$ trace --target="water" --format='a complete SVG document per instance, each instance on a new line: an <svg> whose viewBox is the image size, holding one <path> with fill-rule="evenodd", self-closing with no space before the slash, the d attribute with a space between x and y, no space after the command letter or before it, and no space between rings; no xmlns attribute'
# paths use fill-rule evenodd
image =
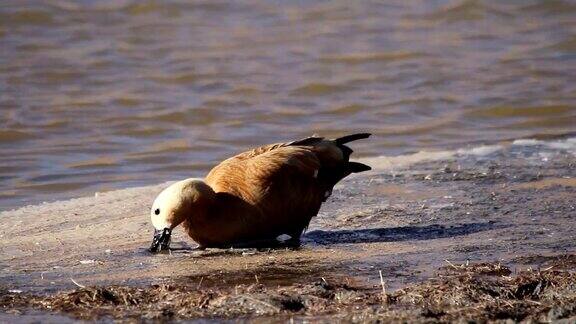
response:
<svg viewBox="0 0 576 324"><path fill-rule="evenodd" d="M369 131L376 136L356 146L360 156L396 155L423 150L453 148L545 134L562 134L576 131L576 2L551 0L531 1L409 1L363 2L251 1L240 2L210 1L34 1L3 0L0 7L0 209L9 209L31 203L66 198L117 188L144 185L191 176L202 176L211 166L230 155L256 145L308 136L315 133L333 137L350 132Z"/></svg>

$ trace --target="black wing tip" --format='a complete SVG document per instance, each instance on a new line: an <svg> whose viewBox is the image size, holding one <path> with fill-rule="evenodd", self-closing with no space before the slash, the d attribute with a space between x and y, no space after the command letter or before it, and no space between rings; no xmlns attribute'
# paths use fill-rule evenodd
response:
<svg viewBox="0 0 576 324"><path fill-rule="evenodd" d="M337 144L343 144L347 143L361 139L364 139L369 137L373 134L369 133L355 133L357 134L352 134L341 137L334 140Z"/></svg>

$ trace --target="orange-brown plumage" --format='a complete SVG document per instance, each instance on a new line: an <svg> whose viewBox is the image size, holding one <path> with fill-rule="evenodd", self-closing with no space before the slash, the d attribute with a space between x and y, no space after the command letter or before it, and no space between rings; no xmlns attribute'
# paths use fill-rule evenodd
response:
<svg viewBox="0 0 576 324"><path fill-rule="evenodd" d="M181 223L190 236L203 247L217 246L222 247L241 245L271 240L284 233L297 240L312 219L318 212L322 203L328 197L336 183L351 173L369 170L369 166L348 161L352 150L345 146L346 142L368 137L370 134L354 134L333 141L318 137L311 137L295 142L266 145L237 155L224 161L212 169L207 176L204 185L195 180L191 190L199 191L197 202L187 207L188 212L178 210L171 212L172 217L167 223L174 227ZM155 202L156 209L163 204Z"/></svg>

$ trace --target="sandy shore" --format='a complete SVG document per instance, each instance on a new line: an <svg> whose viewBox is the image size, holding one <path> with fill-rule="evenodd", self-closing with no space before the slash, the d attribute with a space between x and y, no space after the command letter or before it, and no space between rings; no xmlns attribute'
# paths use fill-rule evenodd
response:
<svg viewBox="0 0 576 324"><path fill-rule="evenodd" d="M499 262L508 266L513 273L540 266L555 256L576 254L576 165L575 160L576 142L573 138L550 141L523 140L496 145L444 152L423 152L403 157L366 159L361 161L375 166L373 172L344 180L313 221L299 250L221 250L193 251L194 243L177 230L173 238L173 247L180 248L170 254L152 255L146 251L153 234L147 217L152 199L166 184L101 193L88 197L27 207L0 213L4 225L0 230L0 285L5 288L4 296L50 296L82 286L105 286L148 287L165 284L179 284L207 289L220 289L257 283L269 287L304 285L320 280L330 283L343 283L369 292L381 290L380 270L390 293L435 276L436 270L448 264ZM37 307L4 304L4 312L38 312ZM305 308L290 310L277 308L278 313L304 316L314 314ZM172 314L169 318L189 318Z"/></svg>

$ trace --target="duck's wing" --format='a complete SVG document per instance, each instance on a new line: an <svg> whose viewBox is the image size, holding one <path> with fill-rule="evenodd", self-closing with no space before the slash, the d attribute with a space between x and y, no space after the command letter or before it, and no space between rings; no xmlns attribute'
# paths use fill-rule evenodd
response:
<svg viewBox="0 0 576 324"><path fill-rule="evenodd" d="M239 154L225 160L213 168L206 177L207 183L217 192L221 191L230 193L243 198L250 202L254 202L260 197L259 192L268 187L265 183L273 174L286 172L291 166L296 169L291 171L301 174L315 173L320 167L318 158L311 153L308 145L313 145L323 141L321 137L312 136L297 141L265 145Z"/></svg>
<svg viewBox="0 0 576 324"><path fill-rule="evenodd" d="M320 160L309 147L290 146L288 142L263 146L227 159L212 169L206 178L207 183L217 192L227 192L238 196L255 205L266 197L272 184L279 187L283 185L288 190L292 189L286 180L290 177L295 181L311 178L312 180L317 175L321 166Z"/></svg>
<svg viewBox="0 0 576 324"><path fill-rule="evenodd" d="M313 174L313 184L310 188L322 197L321 201L325 201L330 195L335 184L350 174L371 170L370 166L357 162L349 162L353 150L344 144L357 140L367 138L372 135L367 132L347 135L333 140L328 140L322 137L314 136L283 144L276 144L260 148L249 152L250 156L248 160L256 165L266 165L269 161L273 161L279 165L275 168L271 166L270 171L279 170L287 175L295 172L294 176L308 179L309 175ZM265 166L262 170L268 170Z"/></svg>

